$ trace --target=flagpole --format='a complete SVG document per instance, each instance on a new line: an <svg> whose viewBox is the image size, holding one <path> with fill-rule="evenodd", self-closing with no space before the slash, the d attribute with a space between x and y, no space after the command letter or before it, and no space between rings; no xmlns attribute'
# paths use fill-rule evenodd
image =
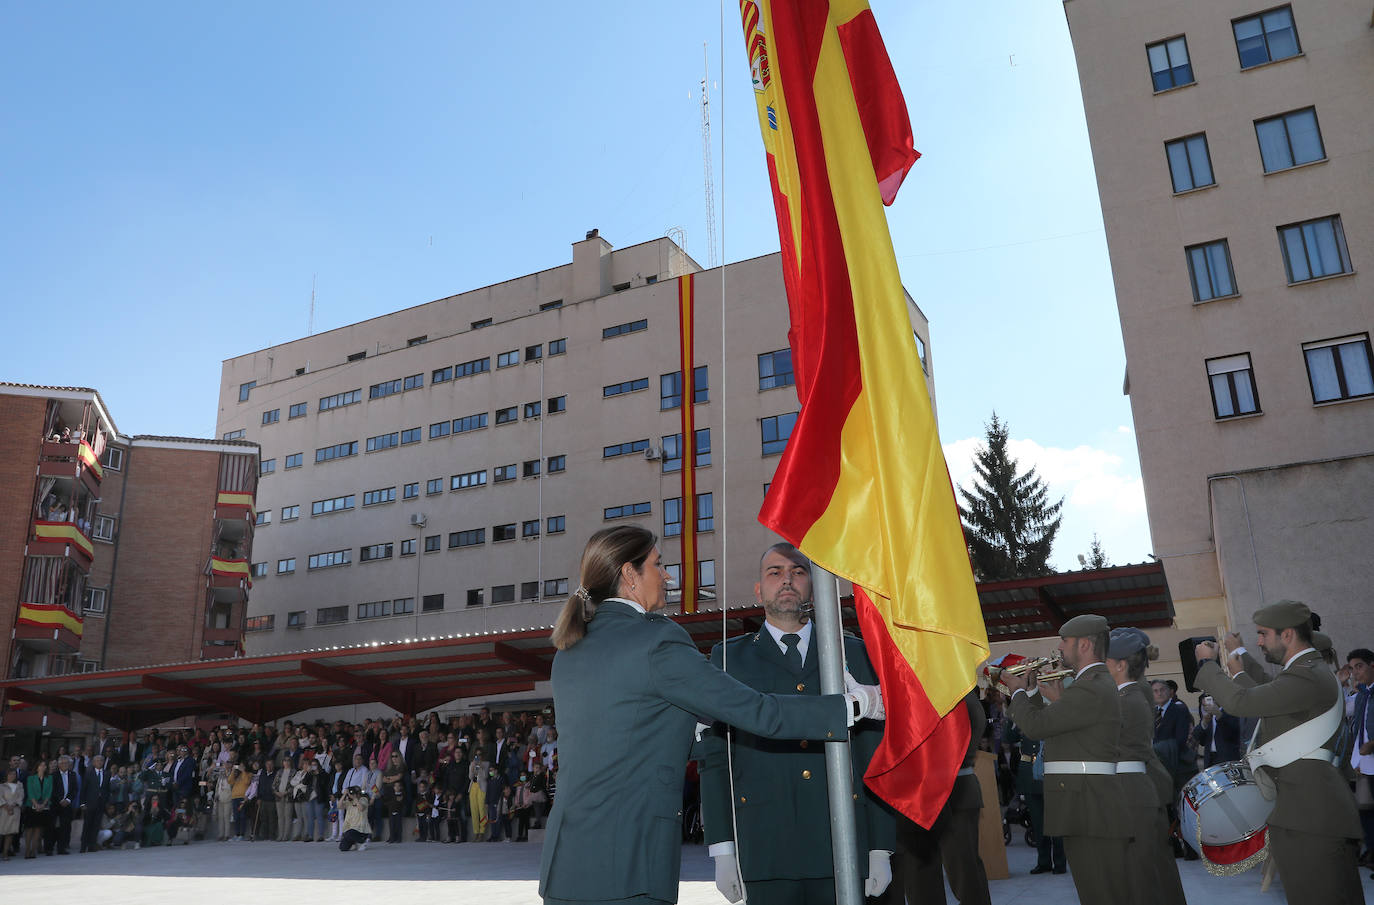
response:
<svg viewBox="0 0 1374 905"><path fill-rule="evenodd" d="M849 739L847 733L844 739L824 742L837 905L863 905L864 899L857 860L857 845ZM815 639L822 694L837 694L845 692L842 635L836 576L812 562L811 568L814 603Z"/></svg>

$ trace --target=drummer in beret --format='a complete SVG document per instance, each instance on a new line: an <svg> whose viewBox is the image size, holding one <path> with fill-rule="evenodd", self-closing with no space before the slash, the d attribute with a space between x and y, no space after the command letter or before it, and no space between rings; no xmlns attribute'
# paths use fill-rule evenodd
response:
<svg viewBox="0 0 1374 905"><path fill-rule="evenodd" d="M1314 646L1311 610L1302 602L1283 599L1254 612L1257 643L1267 661L1283 668L1271 681L1261 683L1234 658L1227 662L1234 675L1229 677L1216 661L1219 651L1215 641L1200 642L1194 650L1201 665L1195 682L1229 713L1242 717L1259 717L1259 729L1247 757L1262 787L1270 787L1276 803L1268 824L1268 843L1290 905L1341 905L1364 902L1357 865L1358 848L1362 833L1352 794L1333 764L1335 737L1343 710L1343 699L1337 679Z"/></svg>

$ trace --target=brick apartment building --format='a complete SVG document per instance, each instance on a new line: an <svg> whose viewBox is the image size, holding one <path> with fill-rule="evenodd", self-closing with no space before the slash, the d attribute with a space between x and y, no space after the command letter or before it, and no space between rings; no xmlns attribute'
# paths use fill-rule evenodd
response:
<svg viewBox="0 0 1374 905"><path fill-rule="evenodd" d="M253 442L120 435L97 391L89 389L0 384L0 626L10 629L0 639L6 677L33 677L175 661L229 657L242 652L242 631L248 592L259 450ZM65 712L58 702L0 700L0 749L31 749L36 734L79 735L90 723Z"/></svg>

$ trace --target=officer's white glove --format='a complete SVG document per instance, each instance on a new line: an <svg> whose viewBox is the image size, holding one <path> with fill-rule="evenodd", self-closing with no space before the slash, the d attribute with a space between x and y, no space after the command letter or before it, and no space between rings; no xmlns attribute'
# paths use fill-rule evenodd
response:
<svg viewBox="0 0 1374 905"><path fill-rule="evenodd" d="M851 718L848 722L851 726L860 719L866 719L885 720L885 711L879 685L862 685L846 670L845 674L846 698L851 701L858 701L860 706L859 717L853 718L853 707L848 708L848 713Z"/></svg>
<svg viewBox="0 0 1374 905"><path fill-rule="evenodd" d="M890 860L892 853L884 850L870 850L869 855L869 866L868 877L865 884L865 895L869 897L879 896L887 889L893 878Z"/></svg>
<svg viewBox="0 0 1374 905"><path fill-rule="evenodd" d="M722 853L713 856L715 871L715 885L727 902L737 903L743 900L743 894L735 853Z"/></svg>

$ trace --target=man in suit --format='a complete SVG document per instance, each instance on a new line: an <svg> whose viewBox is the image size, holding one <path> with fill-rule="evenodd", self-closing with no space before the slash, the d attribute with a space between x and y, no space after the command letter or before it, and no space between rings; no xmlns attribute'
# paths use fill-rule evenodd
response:
<svg viewBox="0 0 1374 905"><path fill-rule="evenodd" d="M1162 762L1175 776L1175 792L1179 791L1186 780L1195 770L1187 755L1189 738L1193 723L1191 711L1176 697L1177 685L1164 680L1155 680L1150 683L1155 705L1154 747Z"/></svg>
<svg viewBox="0 0 1374 905"><path fill-rule="evenodd" d="M1204 755L1204 768L1217 764L1239 761L1241 744L1239 718L1223 711L1212 696L1204 694L1201 699L1203 718L1194 729L1193 738Z"/></svg>
<svg viewBox="0 0 1374 905"><path fill-rule="evenodd" d="M1214 642L1200 642L1195 652L1200 664L1196 684L1214 697L1227 712L1260 718L1256 747L1246 754L1261 786L1271 785L1275 807L1268 820L1268 843L1290 905L1363 905L1364 899L1357 864L1359 841L1363 835L1351 790L1333 764L1332 751L1344 705L1337 679L1312 644L1311 611L1301 602L1285 600L1262 608L1254 614L1258 644L1268 662L1284 667L1276 678L1258 685L1239 657L1230 658L1225 672L1217 661L1218 647Z"/></svg>
<svg viewBox="0 0 1374 905"><path fill-rule="evenodd" d="M194 796L196 789L197 769L195 760L189 756L189 749L183 744L178 747L173 768L172 783L172 789L174 797L173 807L180 807L185 806L187 801Z"/></svg>
<svg viewBox="0 0 1374 905"><path fill-rule="evenodd" d="M428 730L421 730L419 734L419 743L416 747L414 768L417 773L421 771L429 773L432 777L437 765L438 757L437 746L431 741Z"/></svg>
<svg viewBox="0 0 1374 905"><path fill-rule="evenodd" d="M80 807L83 819L83 825L80 843L80 852L84 853L98 850L97 836L110 794L110 771L106 766L104 757L98 754L91 757L91 766L81 781L82 795Z"/></svg>
<svg viewBox="0 0 1374 905"><path fill-rule="evenodd" d="M58 769L53 778L53 822L44 845L45 854L51 855L54 850L61 855L69 854L72 825L81 801L80 788L80 777L73 769L71 757L64 754L59 758Z"/></svg>
<svg viewBox="0 0 1374 905"><path fill-rule="evenodd" d="M716 865L717 886L729 902L738 901L741 876L751 905L834 903L835 891L824 746L808 741L765 739L737 730L728 741L722 727L715 727L699 748L702 808L705 838ZM731 639L713 648L711 662L754 690L779 695L820 695L820 678L817 646L807 612L812 598L809 560L789 543L771 545L762 557L755 594L766 614L761 630ZM892 880L890 857L896 846L895 814L865 787L862 777L882 737L882 724L870 721L855 725L851 743L858 860L867 895L880 895ZM876 684L878 680L860 640L844 638L847 665L859 683ZM732 821L730 760L732 756L736 807Z"/></svg>
<svg viewBox="0 0 1374 905"><path fill-rule="evenodd" d="M1121 709L1116 684L1105 665L1110 625L1103 616L1086 614L1074 617L1061 626L1059 649L1066 665L1076 671L1073 684L1063 689L1058 681L1031 688L1031 676L1003 674L1003 682L1012 692L1008 711L1026 736L1044 740L1045 833L1063 838L1068 863L1081 903L1101 903L1134 901L1127 885L1127 847L1133 831L1119 816L1121 794L1116 775Z"/></svg>

